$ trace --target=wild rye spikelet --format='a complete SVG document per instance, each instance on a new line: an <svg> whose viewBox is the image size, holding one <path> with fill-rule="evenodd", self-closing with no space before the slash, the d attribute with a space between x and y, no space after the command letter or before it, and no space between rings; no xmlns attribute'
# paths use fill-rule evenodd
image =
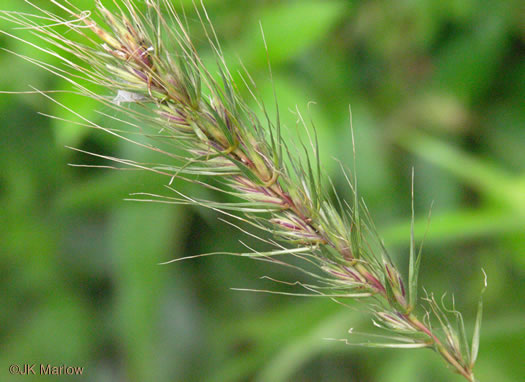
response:
<svg viewBox="0 0 525 382"><path fill-rule="evenodd" d="M22 57L69 81L78 92L126 115L127 119L121 122L141 132L149 127L151 142L147 144L122 131L106 128L84 119L86 126L99 129L166 156L168 165L152 165L94 154L126 165L148 170L173 178L180 177L235 196L240 202L229 203L191 198L175 190L177 197L154 198L172 203L193 204L212 208L274 235L276 240L260 239L273 246L274 250L239 254L272 261L279 255L293 255L316 267L317 272L304 271L317 280L318 285L300 284L312 293L337 299L346 298L362 299L377 325L394 334L383 337L393 342L363 344L369 346L408 348L431 348L438 352L453 369L470 381L474 381L473 368L477 356L481 316L481 300L472 344L468 345L461 315L454 309L448 312L437 303L432 295L425 296L424 320L418 319L414 310L417 306L418 274L421 253L416 253L412 231L408 285L403 280L379 238L379 250L373 250L367 241L378 237L365 205L359 199L354 181L349 183L354 195L353 203L330 198L322 176L315 138L300 162L282 137L279 119L271 121L262 103L258 101L267 119L261 122L240 96L234 80L226 65L218 42L204 7L196 10L215 54L219 80L207 70L192 43L184 23L167 0L146 0L144 10L131 0L116 1L118 12L111 12L99 1L95 1L101 20L97 22L89 12L78 9L67 1L52 1L67 14L60 16L34 6L38 15L3 11L0 17L31 31L35 36L53 47L50 51L31 41L22 41L62 60L59 67L28 57ZM110 98L88 89L85 82L97 85L114 96ZM456 316L458 330L449 322L448 315ZM197 179L198 174L215 181L209 184ZM22 40L9 32L2 31L5 35ZM438 329L430 324L433 315Z"/></svg>

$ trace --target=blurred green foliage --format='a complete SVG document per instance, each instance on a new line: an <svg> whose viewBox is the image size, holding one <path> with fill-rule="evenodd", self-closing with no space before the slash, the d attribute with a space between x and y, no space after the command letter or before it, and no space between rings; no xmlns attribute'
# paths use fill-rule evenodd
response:
<svg viewBox="0 0 525 382"><path fill-rule="evenodd" d="M101 153L146 161L149 154L96 131L42 116L37 112L75 119L68 112L38 95L0 95L0 305L0 381L31 380L8 375L9 364L46 363L85 366L84 377L56 377L56 380L117 381L458 381L430 351L368 350L322 339L345 338L350 327L371 331L368 316L329 301L230 291L231 287L270 289L279 287L258 277L268 275L292 281L299 275L264 263L229 257L210 257L160 267L157 263L178 257L220 250L237 251L251 239L220 221L215 213L198 209L123 201L130 193L143 191L167 194L165 179L139 172L69 167L68 163L101 164L99 160L65 149L65 145ZM402 270L408 262L411 166L416 172L417 239L424 238L431 201L435 201L425 243L421 282L427 290L455 295L457 307L464 312L468 328L472 327L484 267L488 276L480 354L476 374L481 381L518 381L525 375L523 356L525 332L524 308L525 240L525 69L523 9L519 1L454 0L396 1L205 1L233 71L240 69L239 55L258 85L258 92L271 109L273 94L259 22L264 30L282 117L294 138L297 107L314 121L319 134L324 166L344 196L350 197L335 157L352 167L349 104L356 136L359 188ZM6 36L0 36L1 90L67 89L70 85L4 50L55 62L53 58ZM88 118L106 124L94 102L59 93L55 97ZM28 11L30 6L18 0L2 1L3 9ZM202 33L193 28L203 56L209 55ZM190 194L204 192L179 182L176 187ZM92 0L74 1L79 8L94 9ZM184 1L189 19L195 18L189 1ZM14 32L11 26L0 20L0 29Z"/></svg>

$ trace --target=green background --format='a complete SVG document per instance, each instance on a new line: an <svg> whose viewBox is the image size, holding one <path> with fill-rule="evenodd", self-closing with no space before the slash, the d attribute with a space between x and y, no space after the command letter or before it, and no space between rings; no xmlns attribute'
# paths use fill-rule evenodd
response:
<svg viewBox="0 0 525 382"><path fill-rule="evenodd" d="M243 250L240 240L250 243L250 238L221 221L214 212L197 208L124 201L132 192L155 192L170 196L165 178L141 172L71 167L67 164L102 164L99 160L68 150L65 146L147 162L149 153L99 132L45 117L38 112L72 119L76 118L41 95L0 95L0 380L157 381L462 381L447 370L440 358L428 350L373 350L347 346L324 338L348 338L347 329L374 330L356 303L346 308L324 299L291 297L234 291L229 288L279 289L262 275L294 281L298 275L285 269L246 259L224 256L210 257L162 266L157 263L199 253ZM453 294L471 332L484 269L488 276L480 354L475 371L481 382L521 380L525 374L524 272L525 268L525 69L523 8L519 1L434 0L418 1L205 1L233 71L240 69L236 56L241 58L258 85L260 96L270 106L273 100L259 20L265 33L284 124L295 130L295 106L316 122L326 174L334 179L344 197L351 198L334 157L352 166L349 104L352 110L356 141L359 188L389 249L404 272L408 261L411 167L416 168L416 237L424 238L430 204L434 201L420 277L422 285L437 296ZM2 50L0 54L0 90L69 89L68 83ZM10 377L7 367L14 363L85 366L83 377ZM100 104L57 93L55 97L86 117L103 124ZM0 47L56 63L54 59L6 36L0 36ZM2 0L2 9L27 11L30 7L18 0ZM190 195L200 191L191 185L175 181L175 187ZM201 32L195 31L204 58L210 55ZM74 1L83 9L94 9L92 0ZM23 35L1 19L0 29ZM189 5L188 17L195 18ZM49 1L35 1L48 7Z"/></svg>

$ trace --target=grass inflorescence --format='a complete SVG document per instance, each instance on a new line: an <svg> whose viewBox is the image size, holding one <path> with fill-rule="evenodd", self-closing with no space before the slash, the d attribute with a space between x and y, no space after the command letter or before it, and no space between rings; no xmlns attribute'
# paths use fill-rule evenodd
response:
<svg viewBox="0 0 525 382"><path fill-rule="evenodd" d="M474 382L473 369L478 353L481 316L481 300L472 341L468 342L461 314L454 309L447 309L430 294L418 299L418 275L421 253L416 247L412 227L408 279L406 284L379 238L365 204L357 193L356 179L345 175L355 197L349 202L339 199L330 180L323 177L315 131L308 143L295 146L283 140L279 118L272 119L253 90L255 85L247 73L240 73L244 85L259 105L265 118L261 121L241 96L235 80L227 66L214 30L204 7L196 7L201 24L215 55L217 73L212 73L204 64L191 40L185 18L177 13L168 0L145 0L145 7L139 7L131 0L115 2L117 11L111 11L96 0L97 17L65 1L50 1L64 12L61 16L35 6L36 14L3 11L0 16L23 28L28 29L45 45L29 39L24 42L60 59L62 65L56 66L28 57L22 57L72 83L76 92L94 99L124 115L119 121L128 127L128 131L100 126L68 109L82 119L85 126L98 129L157 152L166 158L166 164L151 164L93 154L129 166L155 172L167 177L168 186L176 195L170 197L135 193L135 199L204 206L221 212L235 221L252 226L248 233L269 245L271 249L237 254L301 269L313 283L299 282L308 295L326 296L340 302L347 298L362 300L361 307L372 314L374 324L387 331L381 342L367 340L363 346L403 348L432 348L458 373ZM173 178L183 178L235 197L235 203L200 199L185 195L170 186ZM306 262L304 268L283 259L284 254ZM92 91L88 83L100 87L100 92ZM22 39L9 31L2 32L12 38ZM149 138L148 142L136 138L137 133ZM272 235L257 235L258 230ZM47 93L41 93L58 103ZM299 120L307 127L299 113Z"/></svg>

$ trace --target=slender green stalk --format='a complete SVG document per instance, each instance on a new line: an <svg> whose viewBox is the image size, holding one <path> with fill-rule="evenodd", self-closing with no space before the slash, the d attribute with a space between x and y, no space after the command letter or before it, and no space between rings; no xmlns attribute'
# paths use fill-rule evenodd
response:
<svg viewBox="0 0 525 382"><path fill-rule="evenodd" d="M50 1L67 16L60 16L36 7L38 15L3 11L0 16L33 32L34 36L53 48L45 48L37 41L24 42L62 60L58 67L32 58L25 58L73 84L76 92L93 98L124 116L113 118L129 130L105 128L87 120L70 109L72 113L82 118L87 127L96 128L156 152L167 158L167 164L155 165L93 154L122 164L155 172L173 178L182 178L234 196L240 202L230 203L192 198L172 189L176 197L138 194L137 199L204 206L219 211L240 222L273 235L274 239L263 236L256 236L274 249L239 254L301 269L315 284L298 283L310 293L338 299L350 298L362 300L365 308L374 316L374 324L393 334L383 337L391 342L363 344L369 346L434 349L457 373L474 382L473 369L479 345L479 315L471 351L465 335L461 315L454 308L450 311L438 305L432 295L427 295L417 310L418 272L421 253L416 254L412 228L408 289L379 238L365 206L358 196L354 181L349 183L355 196L352 204L330 196L323 177L315 137L306 145L300 142L298 150L282 139L279 118L272 122L262 102L255 98L266 119L261 122L242 98L236 84L225 63L219 43L204 7L195 7L215 55L218 75L214 75L205 67L190 38L185 24L168 1L146 1L144 8L129 0L115 2L119 10L112 12L95 0L99 16L98 20L66 1ZM304 269L281 259L283 254L305 261ZM134 138L137 133L150 137L150 144ZM102 95L89 89L88 83L102 87ZM448 315L456 316L458 330L449 322ZM245 74L247 90L253 90L249 76ZM4 35L19 39L16 35L3 30ZM423 320L417 317L417 311L425 311ZM438 331L431 324L431 316L437 324ZM109 91L114 97L104 96Z"/></svg>

